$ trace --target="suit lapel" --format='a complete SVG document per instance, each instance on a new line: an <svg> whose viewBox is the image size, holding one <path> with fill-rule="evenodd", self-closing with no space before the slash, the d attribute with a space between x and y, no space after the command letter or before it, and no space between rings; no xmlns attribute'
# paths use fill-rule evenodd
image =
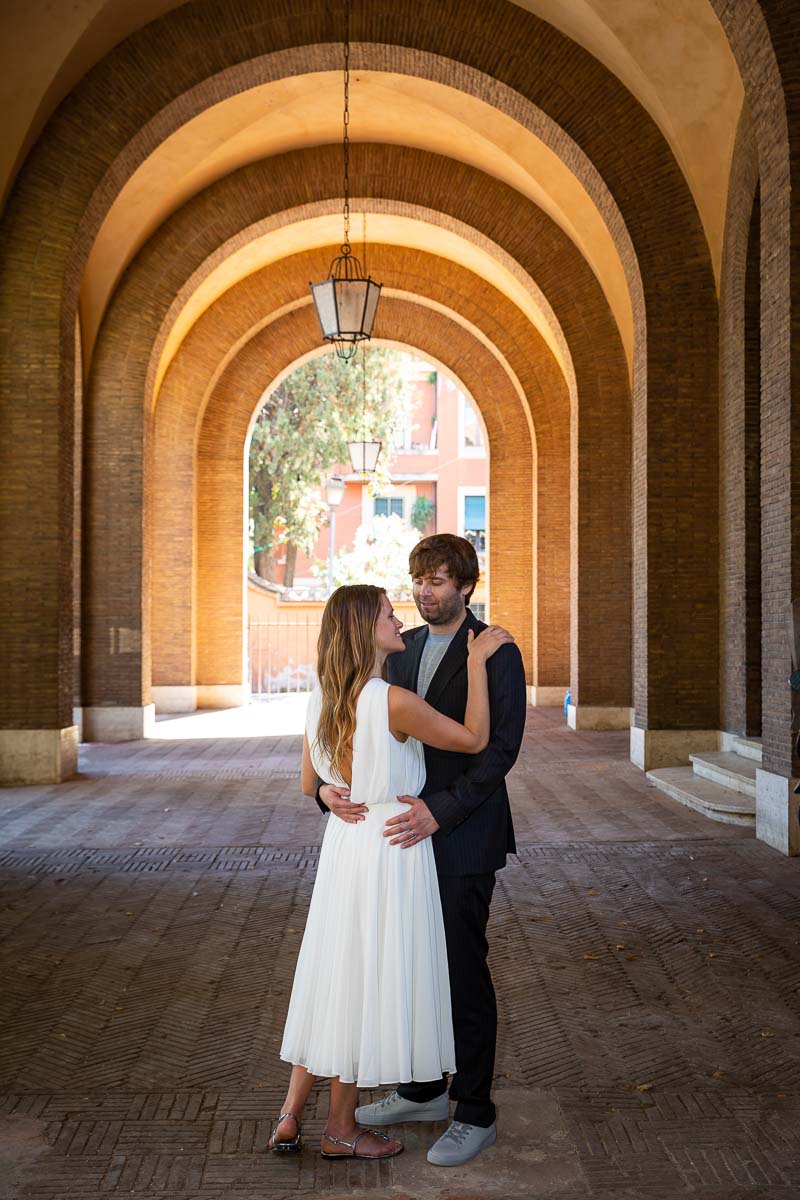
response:
<svg viewBox="0 0 800 1200"><path fill-rule="evenodd" d="M425 699L428 704L435 708L450 681L456 673L466 663L467 653L467 634L470 629L477 635L481 628L471 611L467 609L465 620L456 632L441 661L430 683Z"/></svg>
<svg viewBox="0 0 800 1200"><path fill-rule="evenodd" d="M428 629L427 625L422 625L403 635L406 643L406 651L400 658L397 683L411 691L416 691L420 663L423 650L427 637Z"/></svg>

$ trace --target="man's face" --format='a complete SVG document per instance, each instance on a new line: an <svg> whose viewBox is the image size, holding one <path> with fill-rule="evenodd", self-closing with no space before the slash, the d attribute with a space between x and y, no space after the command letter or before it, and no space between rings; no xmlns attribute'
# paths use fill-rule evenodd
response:
<svg viewBox="0 0 800 1200"><path fill-rule="evenodd" d="M471 584L466 584L459 588L451 578L447 567L442 565L433 572L412 577L413 598L424 621L432 626L447 625L455 621L464 613L466 593L470 590Z"/></svg>

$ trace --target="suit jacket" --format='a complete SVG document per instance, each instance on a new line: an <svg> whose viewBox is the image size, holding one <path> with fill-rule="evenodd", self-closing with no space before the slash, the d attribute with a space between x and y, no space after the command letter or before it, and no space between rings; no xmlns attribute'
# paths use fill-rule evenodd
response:
<svg viewBox="0 0 800 1200"><path fill-rule="evenodd" d="M441 828L431 838L439 875L459 876L494 872L506 864L506 854L516 851L514 832L505 779L517 759L524 730L527 700L523 661L517 645L503 645L487 662L491 720L490 740L486 748L477 756L425 747L426 781L421 794ZM465 619L456 633L431 680L425 700L439 712L463 724L467 698L467 633L471 628L476 636L485 627L468 608ZM423 647L429 633L426 625L403 633L406 651L388 656L387 662L388 682L415 691Z"/></svg>

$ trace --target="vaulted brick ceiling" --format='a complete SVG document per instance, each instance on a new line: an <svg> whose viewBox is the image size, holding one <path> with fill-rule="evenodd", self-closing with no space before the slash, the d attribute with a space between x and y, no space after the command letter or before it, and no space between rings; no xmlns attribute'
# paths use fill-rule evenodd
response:
<svg viewBox="0 0 800 1200"><path fill-rule="evenodd" d="M668 6L651 0L637 0L634 16L630 5L604 0L512 0L517 7L540 16L582 46L618 77L657 122L691 183L716 256L720 245L729 164L742 100L742 86L728 43L708 0L673 0ZM3 100L5 138L0 153L0 192L4 192L13 172L59 102L90 68L116 45L144 25L185 4L187 0L85 0L67 7L34 0L26 5L6 5L0 19L5 51L0 89Z"/></svg>
<svg viewBox="0 0 800 1200"><path fill-rule="evenodd" d="M606 183L604 163L592 161L590 142L614 138L614 122L620 120L618 153L642 159L633 172L664 171L654 160L646 112L672 148L698 207L713 269L718 276L727 175L743 91L728 43L708 3L677 0L668 13L656 2L638 5L636 21L610 0L577 0L567 6L547 0L526 0L518 4L492 2L460 6L457 30L441 20L441 11L393 5L389 23L380 3L353 5L353 140L405 145L455 159L505 184L546 212L577 246L603 288L633 371L637 282L626 221ZM94 232L82 271L80 312L86 365L114 288L147 239L182 203L242 165L284 152L335 143L340 135L341 78L338 12L300 18L277 3L257 10L275 49L259 60L257 38L252 41L253 64L242 63L233 83L219 73L216 46L209 54L208 72L220 81L195 99L188 91L148 148L128 156L115 197ZM88 0L66 13L35 2L10 22L5 43L12 53L5 79L13 85L24 62L26 75L8 108L8 173L70 85L87 94L86 70L113 50L115 65L109 78L126 85L161 69L153 55L162 41L191 41L195 56L218 35L219 8L204 2L180 5L159 0ZM435 211L409 220L397 213L372 214L370 236L462 261L520 306L565 365L562 336L532 287L515 279L515 265L480 241L481 229L445 232ZM309 220L294 210L245 253L229 257L181 315L176 344L202 309L236 279L280 257L332 241L336 212ZM550 37L550 59L562 46L573 62L553 65L551 87L560 90L561 125L525 96L541 67L515 62L489 79L496 56L512 54L516 29L534 45L542 39L527 13L541 17L589 51L598 63L569 51L569 42ZM616 106L620 93L604 84L604 68L613 72L642 106L643 132L637 134L631 110ZM594 106L603 129L588 131L585 114ZM451 60L460 36L469 43L460 63ZM146 23L163 16L163 40ZM573 121L576 104L582 111L582 135Z"/></svg>

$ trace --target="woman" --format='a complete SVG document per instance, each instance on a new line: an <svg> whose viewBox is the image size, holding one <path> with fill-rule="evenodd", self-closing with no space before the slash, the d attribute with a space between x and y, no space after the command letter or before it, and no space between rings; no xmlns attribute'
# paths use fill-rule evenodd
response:
<svg viewBox="0 0 800 1200"><path fill-rule="evenodd" d="M445 938L431 839L402 848L390 845L385 832L386 820L404 810L396 795L419 795L425 778L422 742L440 749L477 754L488 744L490 725L486 660L512 635L492 625L475 638L469 632L468 699L463 726L438 713L412 692L387 684L382 677L386 656L405 650L399 622L383 589L367 585L340 587L330 598L323 614L318 650L319 687L312 695L308 709L301 776L303 793L314 796L318 777L350 788L352 802L369 806L361 821L328 820L286 1022L281 1058L294 1064L286 1100L268 1144L275 1153L296 1152L300 1147L300 1117L316 1076L331 1077L330 1113L320 1149L325 1158L387 1158L402 1152L402 1143L375 1130L360 1130L354 1119L358 1088L415 1080L434 1080L455 1069Z"/></svg>

